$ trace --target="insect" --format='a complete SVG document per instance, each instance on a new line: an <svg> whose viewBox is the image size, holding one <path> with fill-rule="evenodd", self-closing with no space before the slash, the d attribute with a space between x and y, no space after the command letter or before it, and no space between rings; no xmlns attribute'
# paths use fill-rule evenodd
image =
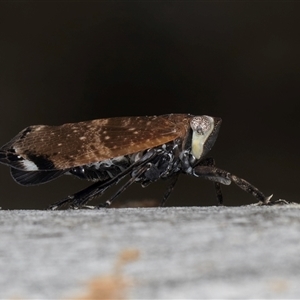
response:
<svg viewBox="0 0 300 300"><path fill-rule="evenodd" d="M11 175L17 183L27 186L37 185L48 182L63 175L72 175L78 178L93 181L92 185L51 205L49 209L56 209L64 205L74 209L84 208L91 199L101 195L110 187L114 185L127 176L127 180L113 196L101 205L92 208L108 207L118 195L124 191L133 183L139 183L144 187L160 179L169 179L169 185L161 201L161 206L164 206L176 183L178 176L182 173L214 181L218 204L223 204L223 199L220 184L228 185L233 182L242 189L251 194L262 204L269 204L271 196L267 197L259 190L247 181L216 167L214 159L205 157L215 143L222 122L221 118L204 115L198 116L187 114L168 114L157 116L129 117L120 117L65 124L60 126L34 125L24 129L0 149L0 162L10 166Z"/></svg>

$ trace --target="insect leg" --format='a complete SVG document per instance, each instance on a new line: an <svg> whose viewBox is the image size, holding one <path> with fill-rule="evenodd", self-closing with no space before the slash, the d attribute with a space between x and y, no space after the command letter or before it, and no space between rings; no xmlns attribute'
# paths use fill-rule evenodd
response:
<svg viewBox="0 0 300 300"><path fill-rule="evenodd" d="M176 183L178 179L179 175L179 173L174 173L171 178L170 181L169 186L165 193L161 202L160 205L162 207L164 206L168 198L173 190Z"/></svg>
<svg viewBox="0 0 300 300"><path fill-rule="evenodd" d="M199 165L195 167L194 166L192 173L193 175L197 177L201 177L212 181L221 183L225 185L229 185L232 181L243 190L251 194L263 204L265 205L270 203L270 200L272 196L266 197L261 191L251 184L245 180L234 175L228 172L218 168L210 166L203 166Z"/></svg>
<svg viewBox="0 0 300 300"><path fill-rule="evenodd" d="M132 184L136 181L136 179L140 177L145 171L151 167L151 163L147 163L147 164L142 166L135 172L134 176L131 177L116 193L101 205L98 206L98 208L110 206L115 198L116 198L122 193Z"/></svg>
<svg viewBox="0 0 300 300"><path fill-rule="evenodd" d="M245 180L234 175L231 175L231 178L234 183L242 189L247 192L251 194L257 199L264 205L268 205L271 204L270 198L271 199L273 195L271 195L267 197L257 188Z"/></svg>
<svg viewBox="0 0 300 300"><path fill-rule="evenodd" d="M221 186L220 182L215 181L213 182L214 184L217 200L217 206L222 205L223 203L223 197L222 193ZM201 163L197 165L199 166L208 166L215 167L215 161L212 157L208 157L200 162Z"/></svg>
<svg viewBox="0 0 300 300"><path fill-rule="evenodd" d="M103 181L96 182L88 187L72 195L70 195L64 199L53 204L48 207L48 209L54 210L66 204L70 204L70 208L76 209L80 208L84 205L89 201L98 196L103 194L108 188L117 183L123 178L127 175L135 168L139 166L147 164L156 154L156 150L152 149L148 151L141 159L134 163L129 167L122 172L121 172L116 176L110 179Z"/></svg>
<svg viewBox="0 0 300 300"><path fill-rule="evenodd" d="M80 208L89 201L93 199L95 197L101 195L111 186L127 175L128 174L126 174L121 177L117 176L113 178L114 180L110 179L105 181L97 182L96 182L88 187L72 195L67 196L65 199L59 201L54 203L48 207L48 209L55 210L60 207L64 205L69 204L71 208L76 209Z"/></svg>

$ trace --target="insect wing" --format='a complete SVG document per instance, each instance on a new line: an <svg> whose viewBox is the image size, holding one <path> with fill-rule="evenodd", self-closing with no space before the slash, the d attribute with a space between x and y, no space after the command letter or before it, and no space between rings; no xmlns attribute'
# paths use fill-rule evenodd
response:
<svg viewBox="0 0 300 300"><path fill-rule="evenodd" d="M10 142L1 148L0 152L6 154L6 161L2 160L2 162L10 165L15 168L26 171L51 170L61 170L105 160L111 158L134 153L158 146L173 140L182 135L183 130L182 124L177 122L171 116L178 116L176 115L165 115L163 116L139 117L124 117L104 119L99 119L91 121L75 123L69 123L59 126L51 126L41 125L31 126L23 130Z"/></svg>

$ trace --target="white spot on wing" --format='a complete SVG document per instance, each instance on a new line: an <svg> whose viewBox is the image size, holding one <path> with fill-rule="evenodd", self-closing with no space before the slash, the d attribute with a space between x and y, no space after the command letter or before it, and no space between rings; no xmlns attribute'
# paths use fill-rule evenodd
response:
<svg viewBox="0 0 300 300"><path fill-rule="evenodd" d="M21 163L23 164L24 170L29 171L35 171L39 170L37 166L34 162L27 160L23 160Z"/></svg>
<svg viewBox="0 0 300 300"><path fill-rule="evenodd" d="M45 126L43 125L37 125L39 126L35 126L35 131L39 131L43 129ZM27 135L29 133L28 131Z"/></svg>

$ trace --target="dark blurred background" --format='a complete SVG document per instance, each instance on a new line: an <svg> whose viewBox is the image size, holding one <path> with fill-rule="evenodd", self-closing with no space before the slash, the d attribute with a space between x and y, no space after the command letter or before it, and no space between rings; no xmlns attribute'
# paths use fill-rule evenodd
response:
<svg viewBox="0 0 300 300"><path fill-rule="evenodd" d="M227 170L248 180L259 188L267 195L274 193L274 197L298 202L299 135L300 35L299 2L217 2L51 2L9 2L0 4L0 99L1 103L0 144L6 143L23 128L35 124L58 125L64 123L117 116L146 115L173 113L205 114L222 117L223 122L219 137L211 153L219 167ZM21 187L13 181L6 166L1 165L0 205L3 209L24 208L42 208L90 184L67 176L47 184L36 187ZM213 183L182 175L167 205L215 205ZM137 183L121 196L118 200L161 199L167 184L164 180L143 190ZM235 186L223 186L225 205L235 205L252 203L256 200ZM102 196L103 201L108 197L109 193Z"/></svg>

